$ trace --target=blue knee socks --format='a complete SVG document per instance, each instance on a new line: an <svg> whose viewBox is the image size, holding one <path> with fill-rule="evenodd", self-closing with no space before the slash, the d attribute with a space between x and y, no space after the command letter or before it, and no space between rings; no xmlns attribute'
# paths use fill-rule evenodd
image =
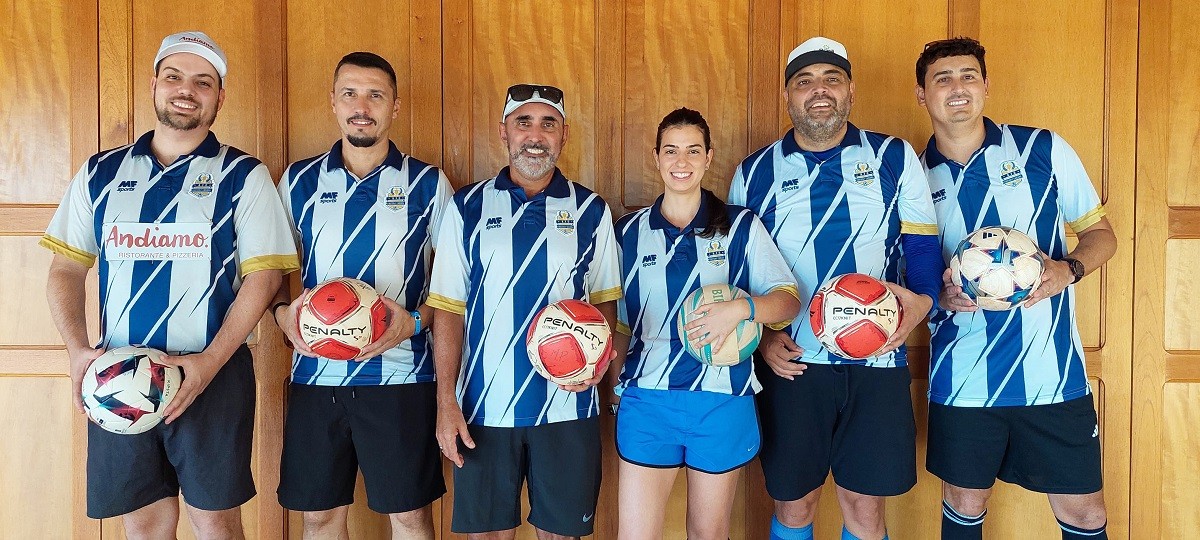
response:
<svg viewBox="0 0 1200 540"><path fill-rule="evenodd" d="M781 523L776 516L772 516L771 527L770 540L813 540L812 524L811 523L806 526L798 528L788 527Z"/></svg>

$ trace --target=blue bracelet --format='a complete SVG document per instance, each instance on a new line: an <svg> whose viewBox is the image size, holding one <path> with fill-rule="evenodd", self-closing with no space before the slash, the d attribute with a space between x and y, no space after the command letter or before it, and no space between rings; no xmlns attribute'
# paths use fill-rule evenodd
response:
<svg viewBox="0 0 1200 540"><path fill-rule="evenodd" d="M750 314L747 320L753 322L755 318L755 306L754 302L751 297L747 296L746 299L748 303L750 311Z"/></svg>

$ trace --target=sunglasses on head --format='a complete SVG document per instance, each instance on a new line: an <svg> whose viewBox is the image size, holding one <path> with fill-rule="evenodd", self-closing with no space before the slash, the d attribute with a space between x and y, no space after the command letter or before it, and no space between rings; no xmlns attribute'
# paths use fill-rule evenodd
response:
<svg viewBox="0 0 1200 540"><path fill-rule="evenodd" d="M518 84L510 87L507 92L507 98L513 101L520 102L526 101L533 98L535 93L540 97L558 104L562 106L564 95L562 90L553 86L542 85Z"/></svg>

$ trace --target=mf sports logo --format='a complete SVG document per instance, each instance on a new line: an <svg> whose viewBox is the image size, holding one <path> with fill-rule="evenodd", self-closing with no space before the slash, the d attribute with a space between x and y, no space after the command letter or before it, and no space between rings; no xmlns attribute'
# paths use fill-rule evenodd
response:
<svg viewBox="0 0 1200 540"><path fill-rule="evenodd" d="M643 268L655 265L656 263L656 254L649 254L651 255L646 255L642 258L642 262L641 264Z"/></svg>
<svg viewBox="0 0 1200 540"><path fill-rule="evenodd" d="M322 192L320 196L320 203L324 204L329 203L337 203L338 193L334 192L330 192Z"/></svg>
<svg viewBox="0 0 1200 540"><path fill-rule="evenodd" d="M933 201L934 203L943 202L946 198L946 189L942 189L932 193Z"/></svg>
<svg viewBox="0 0 1200 540"><path fill-rule="evenodd" d="M502 217L491 217L487 219L485 227L486 230L490 230L500 228L502 225Z"/></svg>
<svg viewBox="0 0 1200 540"><path fill-rule="evenodd" d="M116 192L132 192L137 188L138 180L126 180L124 181L120 181L117 187Z"/></svg>
<svg viewBox="0 0 1200 540"><path fill-rule="evenodd" d="M799 188L800 183L799 179L791 179L783 181L780 191L787 192L793 191Z"/></svg>

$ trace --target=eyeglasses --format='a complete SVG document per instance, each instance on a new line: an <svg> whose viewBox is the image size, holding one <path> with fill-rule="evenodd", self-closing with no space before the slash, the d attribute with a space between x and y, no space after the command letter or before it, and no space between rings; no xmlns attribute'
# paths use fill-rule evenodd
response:
<svg viewBox="0 0 1200 540"><path fill-rule="evenodd" d="M563 105L564 94L562 90L554 86L542 85L519 84L508 87L507 94L507 99L516 102L523 102L532 99L536 93L540 97L560 105Z"/></svg>

